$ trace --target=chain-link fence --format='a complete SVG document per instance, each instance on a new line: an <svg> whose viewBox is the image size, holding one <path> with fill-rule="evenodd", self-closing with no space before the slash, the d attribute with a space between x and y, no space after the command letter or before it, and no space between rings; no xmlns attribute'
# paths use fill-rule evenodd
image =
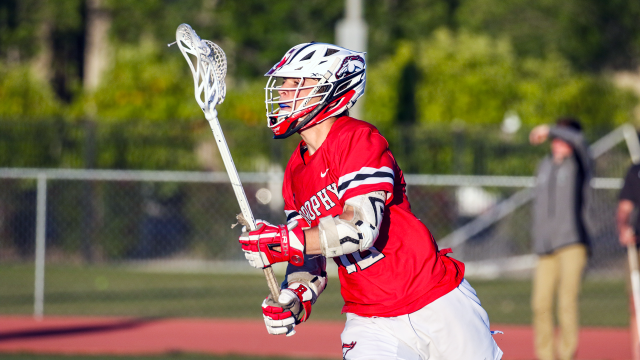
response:
<svg viewBox="0 0 640 360"><path fill-rule="evenodd" d="M34 287L36 295L36 312L44 310L46 314L96 314L154 316L196 316L251 317L260 315L259 303L268 290L260 272L247 266L237 242L239 228L231 229L239 208L225 172L190 172L7 169L0 169L0 313L32 313L34 308ZM453 246L454 256L466 261L469 278L516 278L511 280L490 280L487 286L496 286L502 281L503 287L486 295L514 296L515 308L504 313L506 322L527 321L528 297L525 290L533 263L530 240L530 197L528 190L534 182L532 177L498 177L439 175L406 175L408 196L414 213L429 227L442 246ZM616 137L595 145L597 177L593 182L593 200L589 210L593 235L593 253L586 278L606 282L594 284L592 298L604 294L610 297L594 303L595 308L626 303L624 292L625 252L617 243L614 215L621 179L630 161L619 130ZM282 174L275 173L242 173L241 178L255 216L276 223L285 221L280 191ZM313 312L321 318L337 318L341 303L336 276L331 276L330 285ZM620 305L623 312L615 322L589 307L590 324L620 325L625 323L626 306ZM484 303L492 316L513 306L501 300L495 309ZM38 269L38 255L47 260ZM276 269L282 280L282 267Z"/></svg>

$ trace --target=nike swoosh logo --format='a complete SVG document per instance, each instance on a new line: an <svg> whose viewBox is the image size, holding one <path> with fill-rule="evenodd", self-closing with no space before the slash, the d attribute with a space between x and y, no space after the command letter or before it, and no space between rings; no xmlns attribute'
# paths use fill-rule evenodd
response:
<svg viewBox="0 0 640 360"><path fill-rule="evenodd" d="M326 175L329 169L328 167L325 171L326 172L321 172L321 177L323 177L323 179Z"/></svg>

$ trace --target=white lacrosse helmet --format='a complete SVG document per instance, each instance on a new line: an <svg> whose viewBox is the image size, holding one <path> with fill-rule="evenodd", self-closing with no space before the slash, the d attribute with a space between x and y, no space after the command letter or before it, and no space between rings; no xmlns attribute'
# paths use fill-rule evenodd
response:
<svg viewBox="0 0 640 360"><path fill-rule="evenodd" d="M353 106L359 97L363 95L366 81L366 72L365 53L350 50L330 44L322 43L304 43L294 47L287 52L284 57L264 75L269 77L265 90L268 125L273 132L276 139L288 137L294 133L311 127L323 121L332 116L338 115ZM296 91L293 99L281 100L279 91L285 78L296 78L300 80L297 88L287 89ZM302 86L305 78L317 79L319 83L309 86ZM296 109L288 111L281 111L281 107L291 107L287 104L298 104ZM312 89L308 96L300 96L300 90ZM320 100L310 103L312 98Z"/></svg>

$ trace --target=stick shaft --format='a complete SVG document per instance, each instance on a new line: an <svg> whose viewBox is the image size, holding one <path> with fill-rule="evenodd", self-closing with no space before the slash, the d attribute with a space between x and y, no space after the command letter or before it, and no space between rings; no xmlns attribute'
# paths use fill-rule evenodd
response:
<svg viewBox="0 0 640 360"><path fill-rule="evenodd" d="M249 224L250 230L256 230L255 219L249 206L248 201L232 158L225 138L216 115L214 114L211 118L207 117L219 150L233 189L242 213Z"/></svg>
<svg viewBox="0 0 640 360"><path fill-rule="evenodd" d="M241 210L242 214L249 224L250 230L256 230L255 220L251 210L245 193L243 188L236 168L232 158L225 138L217 118L217 112L214 110L210 112L204 112L209 123L228 174L236 197ZM272 268L273 267L269 266L263 269L272 297L277 301L280 293L278 283Z"/></svg>

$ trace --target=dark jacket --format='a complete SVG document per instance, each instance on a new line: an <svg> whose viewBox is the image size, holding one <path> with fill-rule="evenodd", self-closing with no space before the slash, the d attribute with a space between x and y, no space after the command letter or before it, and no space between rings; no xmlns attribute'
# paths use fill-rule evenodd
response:
<svg viewBox="0 0 640 360"><path fill-rule="evenodd" d="M573 147L574 155L564 159L560 164L555 164L551 156L545 157L539 165L536 174L536 183L534 193L533 220L533 251L538 254L548 254L564 246L576 243L583 243L589 247L589 236L585 223L590 181L592 177L592 160L582 133L566 127L551 127L549 137L562 139Z"/></svg>

